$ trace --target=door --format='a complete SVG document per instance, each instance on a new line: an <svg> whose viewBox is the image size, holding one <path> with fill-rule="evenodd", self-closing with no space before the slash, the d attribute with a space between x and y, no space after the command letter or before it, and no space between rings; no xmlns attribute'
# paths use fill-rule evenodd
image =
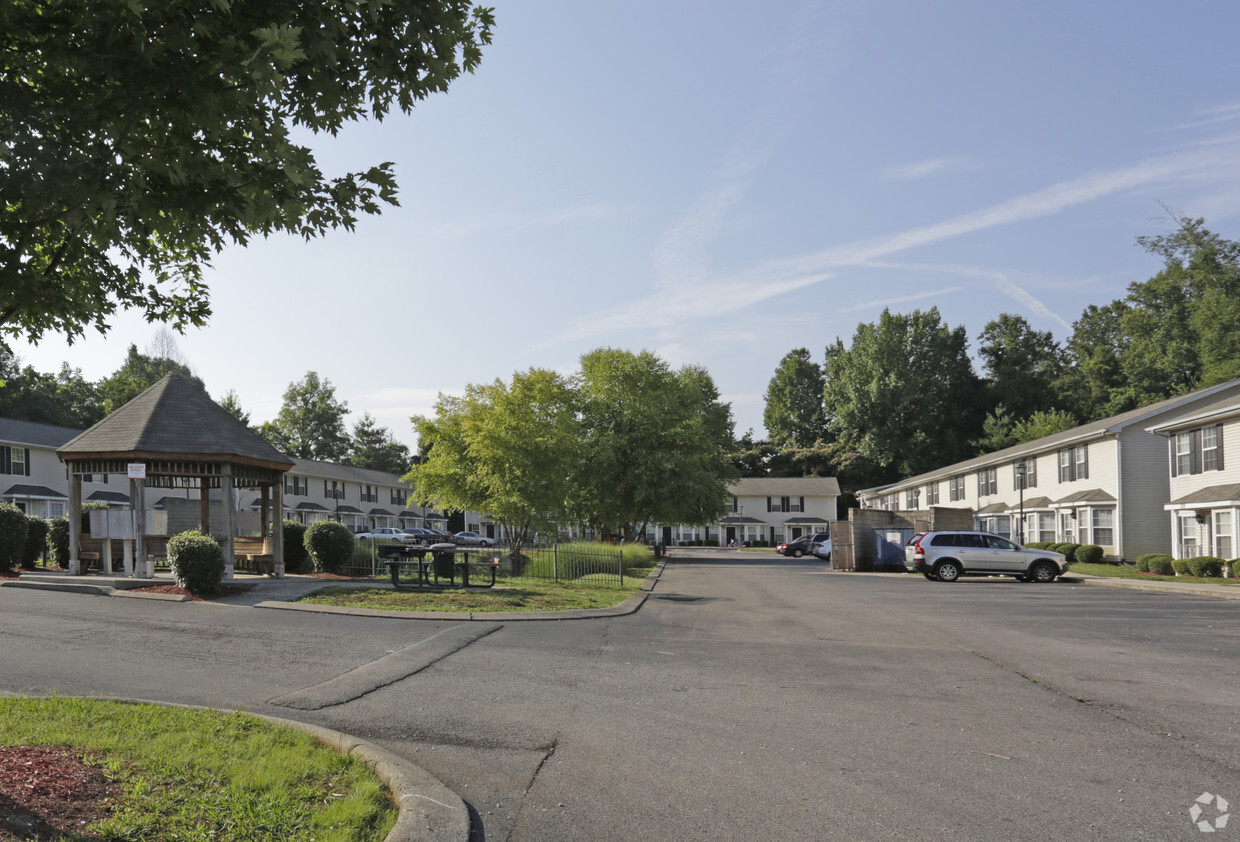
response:
<svg viewBox="0 0 1240 842"><path fill-rule="evenodd" d="M669 526L662 526L662 537L661 542L664 546L668 546L672 545L672 528Z"/></svg>
<svg viewBox="0 0 1240 842"><path fill-rule="evenodd" d="M726 543L730 546L736 539L736 528L732 526L728 526L726 529Z"/></svg>
<svg viewBox="0 0 1240 842"><path fill-rule="evenodd" d="M1023 572L1026 560L1025 553L1012 542L999 536L989 535L982 536L987 544L985 555L987 568L998 572L1015 574Z"/></svg>

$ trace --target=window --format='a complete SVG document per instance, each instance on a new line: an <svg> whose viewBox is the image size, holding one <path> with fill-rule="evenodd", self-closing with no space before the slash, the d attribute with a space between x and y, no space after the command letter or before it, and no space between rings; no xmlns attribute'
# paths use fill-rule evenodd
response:
<svg viewBox="0 0 1240 842"><path fill-rule="evenodd" d="M1172 476L1188 475L1224 469L1224 453L1222 428L1220 424L1209 427L1176 433L1170 440L1172 451Z"/></svg>
<svg viewBox="0 0 1240 842"><path fill-rule="evenodd" d="M300 477L286 475L285 480L285 494L292 496L306 496L308 493L308 479Z"/></svg>
<svg viewBox="0 0 1240 842"><path fill-rule="evenodd" d="M1088 478L1088 460L1087 445L1082 444L1058 452L1059 482L1069 482Z"/></svg>
<svg viewBox="0 0 1240 842"><path fill-rule="evenodd" d="M1060 513L1059 517L1060 537L1062 541L1070 543L1075 541L1075 520L1070 512L1065 511Z"/></svg>
<svg viewBox="0 0 1240 842"><path fill-rule="evenodd" d="M1193 514L1182 514L1179 519L1180 537L1179 558L1192 558L1201 555L1198 551L1198 524Z"/></svg>
<svg viewBox="0 0 1240 842"><path fill-rule="evenodd" d="M5 446L0 446L0 473L30 476L29 461L29 450L25 448Z"/></svg>
<svg viewBox="0 0 1240 842"><path fill-rule="evenodd" d="M927 507L939 504L939 484L935 482L933 483L928 483L925 488L926 503Z"/></svg>
<svg viewBox="0 0 1240 842"><path fill-rule="evenodd" d="M343 483L336 481L332 481L324 480L324 496L329 499L345 499L345 491Z"/></svg>
<svg viewBox="0 0 1240 842"><path fill-rule="evenodd" d="M977 475L978 487L978 496L980 497L992 495L997 493L997 471L994 467L978 471Z"/></svg>
<svg viewBox="0 0 1240 842"><path fill-rule="evenodd" d="M734 495L731 499L731 506L730 510L734 513L738 512L738 499Z"/></svg>
<svg viewBox="0 0 1240 842"><path fill-rule="evenodd" d="M403 506L407 504L408 490L401 488L395 488L390 490L390 503L394 505L399 505Z"/></svg>
<svg viewBox="0 0 1240 842"><path fill-rule="evenodd" d="M964 499L964 476L957 476L949 479L949 501L956 501Z"/></svg>
<svg viewBox="0 0 1240 842"><path fill-rule="evenodd" d="M361 502L377 503L379 499L377 486L369 485L362 485L361 487L360 498Z"/></svg>
<svg viewBox="0 0 1240 842"><path fill-rule="evenodd" d="M55 518L64 516L65 512L65 503L62 501L47 501L47 518Z"/></svg>
<svg viewBox="0 0 1240 842"><path fill-rule="evenodd" d="M1092 543L1103 546L1115 546L1113 525L1114 517L1114 508L1097 508L1092 510L1092 525L1093 539Z"/></svg>
<svg viewBox="0 0 1240 842"><path fill-rule="evenodd" d="M906 490L906 510L916 510L918 506L918 502L919 494L916 488Z"/></svg>
<svg viewBox="0 0 1240 842"><path fill-rule="evenodd" d="M1024 460L1025 472L1023 488L1028 489L1037 487L1037 482L1036 459L1031 458ZM1021 487L1020 477L1016 467L1017 463L1014 463L1012 467L1013 473L1013 490L1019 490Z"/></svg>
<svg viewBox="0 0 1240 842"><path fill-rule="evenodd" d="M1220 558L1227 559L1233 558L1232 523L1232 514L1231 510L1214 511L1214 531L1215 555Z"/></svg>

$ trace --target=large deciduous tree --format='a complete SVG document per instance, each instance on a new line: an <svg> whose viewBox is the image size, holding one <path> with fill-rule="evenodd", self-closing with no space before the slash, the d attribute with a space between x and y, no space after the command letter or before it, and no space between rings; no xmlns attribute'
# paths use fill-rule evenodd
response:
<svg viewBox="0 0 1240 842"><path fill-rule="evenodd" d="M771 444L780 448L806 448L826 439L827 433L823 401L823 374L821 365L812 361L808 348L797 348L784 356L768 384L765 397L764 421Z"/></svg>
<svg viewBox="0 0 1240 842"><path fill-rule="evenodd" d="M291 383L284 393L282 406L275 420L262 424L259 431L273 445L289 456L320 461L341 462L348 453L350 442L345 423L348 412L347 403L336 399L335 389L330 380L319 378L317 372L311 371L301 381Z"/></svg>
<svg viewBox="0 0 1240 842"><path fill-rule="evenodd" d="M578 387L586 444L585 467L577 483L577 516L583 521L598 528L636 538L649 523L706 524L726 513L729 481L737 475L731 459L734 446L730 406L721 402L713 381L703 368L687 367L674 371L654 353L601 348L582 356Z"/></svg>
<svg viewBox="0 0 1240 842"><path fill-rule="evenodd" d="M511 385L498 380L488 385L469 385L462 397L440 395L434 417L416 416L413 421L424 458L404 476L420 499L439 507L486 512L506 527L513 558L521 558L521 550L534 531L554 529L568 517L570 493L581 464L581 423L576 411L576 397L570 382L552 371L532 369L514 374Z"/></svg>
<svg viewBox="0 0 1240 842"><path fill-rule="evenodd" d="M204 385L185 363L171 357L149 355L138 351L137 346L130 343L125 361L114 373L99 382L98 390L107 414L115 411L167 375L177 374L195 382L200 386ZM172 356L180 357L179 353Z"/></svg>
<svg viewBox="0 0 1240 842"><path fill-rule="evenodd" d="M840 443L884 470L890 478L914 475L968 456L969 444L981 430L980 383L972 369L967 350L968 341L964 326L952 329L942 323L937 308L895 316L885 309L877 324L860 324L848 349L841 340L827 347L824 398L832 413L833 429Z"/></svg>
<svg viewBox="0 0 1240 842"><path fill-rule="evenodd" d="M225 246L282 231L308 238L354 224L359 216L397 203L392 163L334 176L324 175L309 148L295 141L307 131L337 133L346 123L405 110L477 66L493 27L493 11L464 0L352 0L327 4L294 0L142 0L5 0L0 9L0 331L36 341L49 330L75 337L91 326L103 331L117 308L141 308L149 320L201 325L211 312L202 268Z"/></svg>
<svg viewBox="0 0 1240 842"><path fill-rule="evenodd" d="M982 377L992 411L1001 405L1011 419L1022 419L1037 411L1049 409L1057 405L1055 386L1063 371L1063 352L1049 331L1035 331L1023 316L1004 313L987 324L979 336L979 355L983 364Z"/></svg>

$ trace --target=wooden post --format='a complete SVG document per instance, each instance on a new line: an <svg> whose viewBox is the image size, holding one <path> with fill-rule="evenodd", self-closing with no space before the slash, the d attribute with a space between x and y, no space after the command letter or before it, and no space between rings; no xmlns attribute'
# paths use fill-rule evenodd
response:
<svg viewBox="0 0 1240 842"><path fill-rule="evenodd" d="M70 463L71 478L69 493L69 558L68 562L70 575L77 575L81 573L80 551L81 543L82 477Z"/></svg>
<svg viewBox="0 0 1240 842"><path fill-rule="evenodd" d="M145 576L154 572L147 565L147 548L145 540L146 521L145 514L145 495L146 479L134 479L131 486L131 496L134 507L134 532L135 562L138 570ZM132 571L126 570L127 574L133 575Z"/></svg>
<svg viewBox="0 0 1240 842"><path fill-rule="evenodd" d="M224 537L224 550L226 565L226 571L225 578L232 580L235 569L235 543L234 539L235 527L234 509L235 505L235 491L233 486L232 465L224 464L221 479Z"/></svg>
<svg viewBox="0 0 1240 842"><path fill-rule="evenodd" d="M210 498L209 499L210 485L209 478L205 476L200 479L200 504L201 508L200 523L200 528L203 534L210 535L210 512L209 508Z"/></svg>
<svg viewBox="0 0 1240 842"><path fill-rule="evenodd" d="M283 479L281 476L272 490L272 503L273 507L272 530L273 569L275 578L283 578L285 574L283 539Z"/></svg>

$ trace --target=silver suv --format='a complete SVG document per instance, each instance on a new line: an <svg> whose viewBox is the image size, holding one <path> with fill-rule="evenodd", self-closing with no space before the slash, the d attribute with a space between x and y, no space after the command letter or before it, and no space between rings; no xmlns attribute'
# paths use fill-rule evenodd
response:
<svg viewBox="0 0 1240 842"><path fill-rule="evenodd" d="M915 534L905 546L905 567L910 572L921 572L928 579L953 583L963 575L1010 575L1021 581L1049 583L1068 571L1069 563L1064 555L1057 552L1027 548L999 535L985 532L951 530Z"/></svg>

